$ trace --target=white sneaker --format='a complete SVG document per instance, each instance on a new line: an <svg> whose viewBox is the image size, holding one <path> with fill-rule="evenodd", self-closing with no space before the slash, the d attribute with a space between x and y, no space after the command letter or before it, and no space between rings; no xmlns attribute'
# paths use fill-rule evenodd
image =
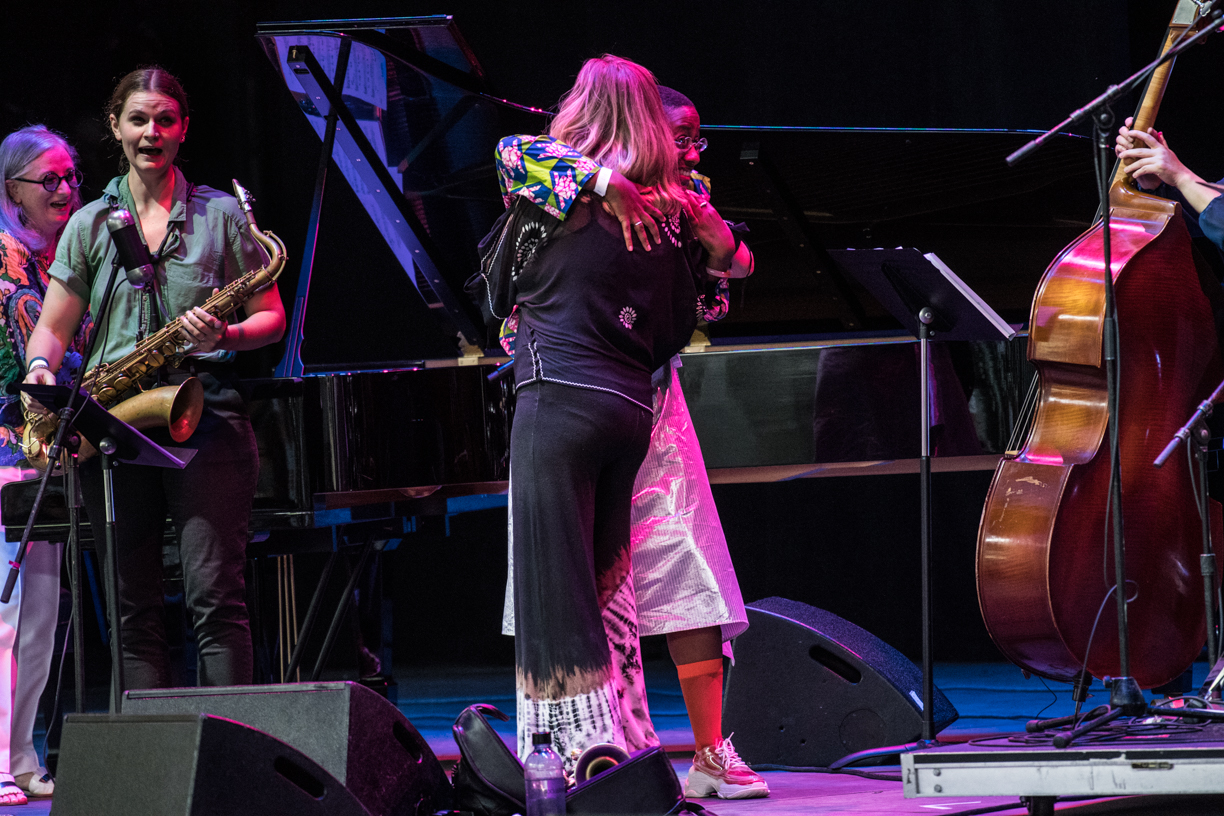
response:
<svg viewBox="0 0 1224 816"><path fill-rule="evenodd" d="M723 799L738 799L769 797L769 788L764 779L740 759L728 736L713 746L704 748L696 753L685 786L685 796L695 798L714 796Z"/></svg>

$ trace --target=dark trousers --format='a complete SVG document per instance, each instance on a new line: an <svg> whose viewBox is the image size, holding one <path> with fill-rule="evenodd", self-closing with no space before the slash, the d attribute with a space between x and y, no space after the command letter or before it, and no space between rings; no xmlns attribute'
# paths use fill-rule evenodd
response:
<svg viewBox="0 0 1224 816"><path fill-rule="evenodd" d="M553 701L591 690L579 687L610 676L610 649L600 612L630 568L630 510L634 480L649 447L652 413L620 396L583 388L543 383L523 388L518 391L511 443L514 586L517 672L529 698Z"/></svg>
<svg viewBox="0 0 1224 816"><path fill-rule="evenodd" d="M200 685L238 685L252 682L252 645L245 599L244 571L249 520L258 471L258 455L250 422L243 417L224 419L206 411L199 427L187 444L198 451L186 468L179 470L121 464L113 470L119 567L119 592L124 656L125 686L130 689L166 687L170 680L163 606L163 539L167 516L173 524L181 559L186 607L195 632L198 648ZM83 494L103 565L105 561L104 510L100 462L94 458L81 467ZM174 445L163 433L150 434L159 444Z"/></svg>

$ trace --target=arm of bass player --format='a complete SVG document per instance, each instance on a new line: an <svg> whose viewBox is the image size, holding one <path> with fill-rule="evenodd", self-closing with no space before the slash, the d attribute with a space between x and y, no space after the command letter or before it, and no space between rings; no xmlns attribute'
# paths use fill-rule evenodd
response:
<svg viewBox="0 0 1224 816"><path fill-rule="evenodd" d="M1199 222L1205 234L1218 246L1224 249L1224 206L1218 201L1224 191L1219 184L1214 185L1207 182L1184 165L1169 146L1162 133L1150 128L1147 132L1128 129L1134 120L1128 117L1116 140L1115 153L1121 160L1131 162L1125 170L1144 190L1157 190L1163 183L1175 188L1185 202L1199 214Z"/></svg>

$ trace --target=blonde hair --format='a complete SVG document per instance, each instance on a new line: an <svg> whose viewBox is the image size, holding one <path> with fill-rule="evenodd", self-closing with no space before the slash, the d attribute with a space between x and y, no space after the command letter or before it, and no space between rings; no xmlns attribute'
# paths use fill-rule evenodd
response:
<svg viewBox="0 0 1224 816"><path fill-rule="evenodd" d="M676 153L673 136L661 102L657 82L649 70L629 60L607 54L587 61L580 70L574 86L561 98L558 111L549 128L549 135L639 184L653 187L656 206L670 214L679 208L682 192L676 181Z"/></svg>

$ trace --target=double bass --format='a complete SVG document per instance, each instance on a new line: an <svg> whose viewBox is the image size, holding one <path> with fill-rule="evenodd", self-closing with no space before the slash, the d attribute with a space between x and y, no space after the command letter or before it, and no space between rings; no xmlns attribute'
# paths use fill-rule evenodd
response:
<svg viewBox="0 0 1224 816"><path fill-rule="evenodd" d="M1108 411L1102 344L1105 306L1102 228L1099 222L1059 253L1040 281L1031 310L1028 355L1038 373L1038 404L1023 448L999 461L979 527L976 568L980 609L992 639L1007 658L1026 671L1055 680L1075 683L1085 673L1098 677L1120 674L1110 500L1110 453L1105 439ZM1199 654L1206 639L1201 571L1202 525L1194 480L1183 459L1175 458L1159 469L1152 461L1219 380L1221 364L1211 309L1201 286L1179 203L1143 193L1119 166L1110 187L1111 262L1119 336L1119 431L1130 674L1143 689L1161 685L1180 675ZM1133 127L1144 131L1153 124L1172 64L1167 62L1151 77ZM1165 39L1164 50L1197 21L1197 6L1190 0L1181 0ZM1209 501L1212 542L1218 562L1224 527L1219 503Z"/></svg>

